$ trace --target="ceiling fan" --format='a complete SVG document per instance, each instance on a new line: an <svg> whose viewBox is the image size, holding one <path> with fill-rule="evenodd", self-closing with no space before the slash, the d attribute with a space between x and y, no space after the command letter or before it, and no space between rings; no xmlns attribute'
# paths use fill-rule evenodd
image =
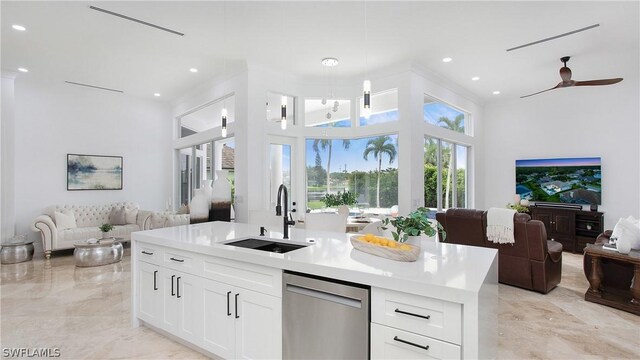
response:
<svg viewBox="0 0 640 360"><path fill-rule="evenodd" d="M567 63L571 57L566 56L559 59L565 64L560 70L560 74L562 81L555 86L555 87L531 94L520 97L524 98L539 94L548 91L560 88L570 87L577 86L590 86L609 85L617 83L623 80L623 78L617 78L594 80L583 81L579 81L571 80L572 73L570 68L567 67Z"/></svg>

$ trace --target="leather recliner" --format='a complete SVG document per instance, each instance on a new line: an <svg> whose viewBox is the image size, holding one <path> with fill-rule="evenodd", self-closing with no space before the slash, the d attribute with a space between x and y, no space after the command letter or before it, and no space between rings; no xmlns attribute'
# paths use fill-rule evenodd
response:
<svg viewBox="0 0 640 360"><path fill-rule="evenodd" d="M443 227L446 233L444 242L465 245L493 248L498 250L498 274L500 283L516 286L546 294L560 283L562 266L562 245L558 242L547 240L546 230L543 222L532 220L528 214L516 214L514 218L514 226L515 244L499 244L488 241L486 236L487 216L487 211L469 209L450 209L436 214L436 219ZM442 240L442 233L438 236Z"/></svg>

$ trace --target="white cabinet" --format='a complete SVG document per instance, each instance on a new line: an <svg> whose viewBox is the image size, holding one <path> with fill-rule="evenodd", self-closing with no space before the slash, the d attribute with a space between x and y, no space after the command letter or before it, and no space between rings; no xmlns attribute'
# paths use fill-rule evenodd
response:
<svg viewBox="0 0 640 360"><path fill-rule="evenodd" d="M445 301L438 299L378 288L372 288L371 297L371 359L407 359L422 358L445 359L460 359L462 355L461 351L462 333L462 308L460 304Z"/></svg>
<svg viewBox="0 0 640 360"><path fill-rule="evenodd" d="M143 262L139 262L138 271L137 269L138 275L137 290L139 295L138 308L138 317L142 320L154 325L159 325L161 314L161 298L162 294L159 287L160 283L160 267L156 265L150 264Z"/></svg>
<svg viewBox="0 0 640 360"><path fill-rule="evenodd" d="M199 340L202 332L201 330L202 318L198 311L202 306L202 279L192 275L176 271L169 269L161 268L161 284L162 288L161 305L162 309L161 314L161 320L159 327L190 342L195 342Z"/></svg>
<svg viewBox="0 0 640 360"><path fill-rule="evenodd" d="M153 244L139 243L137 249L136 274L137 318L220 357L228 359L254 359L265 358L274 359L282 357L282 331L281 270L164 247Z"/></svg>
<svg viewBox="0 0 640 360"><path fill-rule="evenodd" d="M203 317L204 323L203 348L224 358L248 359L267 358L280 358L282 353L281 299L276 297L211 280L204 279L203 291L204 307Z"/></svg>
<svg viewBox="0 0 640 360"><path fill-rule="evenodd" d="M280 298L244 289L240 289L238 297L238 306L235 332L236 338L236 358L241 359L255 359L259 358L272 359L282 358L282 302Z"/></svg>

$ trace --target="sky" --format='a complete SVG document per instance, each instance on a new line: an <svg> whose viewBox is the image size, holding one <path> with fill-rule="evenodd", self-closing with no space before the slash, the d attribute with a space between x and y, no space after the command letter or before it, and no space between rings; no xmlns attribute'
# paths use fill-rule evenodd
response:
<svg viewBox="0 0 640 360"><path fill-rule="evenodd" d="M558 166L600 166L601 162L601 158L597 157L587 157L583 158L566 158L544 159L538 159L516 160L516 167L535 167Z"/></svg>
<svg viewBox="0 0 640 360"><path fill-rule="evenodd" d="M431 124L438 125L438 119L441 117L446 117L450 119L450 120L454 120L456 116L463 114L463 113L455 109L441 103L436 102L424 104L423 109L423 115L425 121Z"/></svg>

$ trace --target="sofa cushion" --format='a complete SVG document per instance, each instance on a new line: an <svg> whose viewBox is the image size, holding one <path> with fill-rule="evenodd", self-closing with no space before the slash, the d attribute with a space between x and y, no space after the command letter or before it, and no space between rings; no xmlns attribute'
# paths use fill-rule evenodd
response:
<svg viewBox="0 0 640 360"><path fill-rule="evenodd" d="M108 217L109 221L109 224L114 225L124 225L126 224L126 220L125 211L124 207L120 206L121 207L114 207L112 208Z"/></svg>
<svg viewBox="0 0 640 360"><path fill-rule="evenodd" d="M125 218L126 224L136 224L137 217L138 213L138 209L134 208L130 209L125 208Z"/></svg>
<svg viewBox="0 0 640 360"><path fill-rule="evenodd" d="M56 227L59 229L72 229L77 228L76 220L74 211L70 209L66 209L68 210L56 211L54 212L54 216Z"/></svg>
<svg viewBox="0 0 640 360"><path fill-rule="evenodd" d="M71 242L82 240L86 240L90 238L102 238L102 232L96 227L81 227L81 228L58 230L58 241ZM139 226L135 224L129 224L125 225L114 226L113 230L109 232L107 236L120 237L129 238L131 232L140 230Z"/></svg>
<svg viewBox="0 0 640 360"><path fill-rule="evenodd" d="M151 215L150 222L150 229L156 229L165 227L166 220L167 220L164 214L156 213L155 213Z"/></svg>

